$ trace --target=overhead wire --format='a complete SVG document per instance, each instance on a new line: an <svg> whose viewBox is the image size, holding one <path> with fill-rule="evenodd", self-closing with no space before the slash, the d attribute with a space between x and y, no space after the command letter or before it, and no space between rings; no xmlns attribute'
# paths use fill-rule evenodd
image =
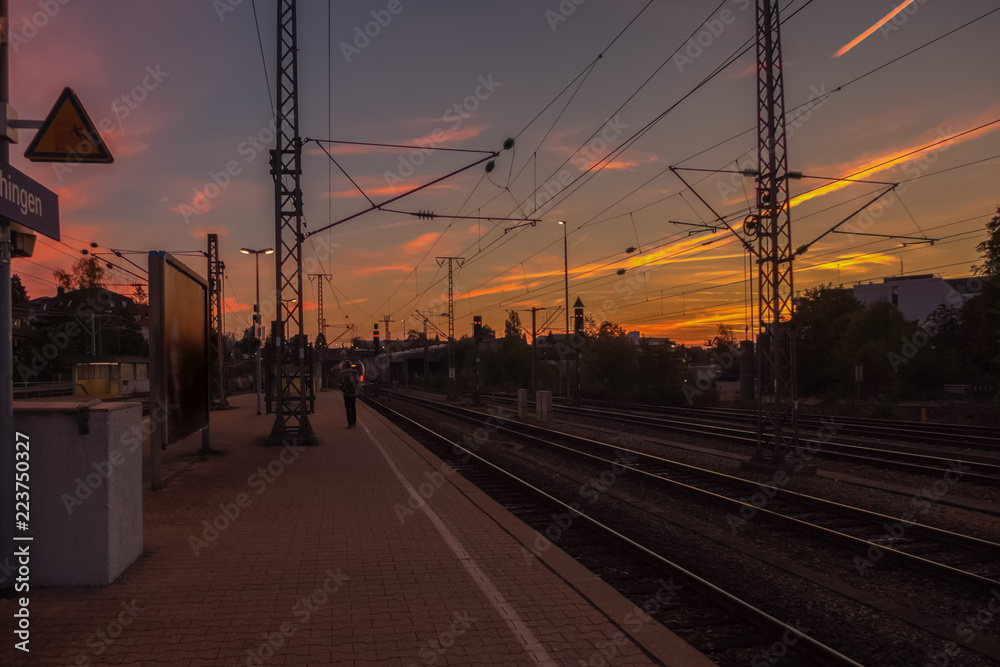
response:
<svg viewBox="0 0 1000 667"><path fill-rule="evenodd" d="M897 57L853 79L824 95L804 103L792 109L792 111L803 109L800 113L807 113L814 107L823 102L826 98L835 93L841 91L845 88L895 63L912 54L917 52L926 47L939 41L944 38L957 32L962 29L971 25L983 19L992 14L996 11L1000 10L1000 7L996 10L992 10L947 32L907 52L901 56ZM685 162L702 153L706 152L712 148L717 147L739 136L753 131L753 127L738 134L730 138L721 142L710 148L684 159L682 162ZM782 24L810 4L807 2L804 6L799 8L796 12L782 20ZM995 158L986 158L969 165L987 161ZM608 154L604 159L606 160L615 154L615 150ZM921 176L899 182L907 182L924 176ZM590 220L580 225L577 229L590 222ZM610 219L616 219L623 216L616 216ZM639 190L639 187L630 194L630 195ZM475 261L476 257L475 256L469 261ZM975 128L969 131L974 131L981 128ZM650 205L647 205L641 208L646 208ZM647 183L655 179L655 176L654 179L650 179ZM677 194L665 198L666 199L676 195ZM809 107L804 109L803 107ZM991 123L986 124L990 125Z"/></svg>

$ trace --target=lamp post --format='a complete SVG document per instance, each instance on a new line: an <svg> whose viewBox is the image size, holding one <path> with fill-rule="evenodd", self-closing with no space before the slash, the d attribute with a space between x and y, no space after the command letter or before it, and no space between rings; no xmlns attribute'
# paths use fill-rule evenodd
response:
<svg viewBox="0 0 1000 667"><path fill-rule="evenodd" d="M256 274L255 272L256 294L254 321L254 334L258 341L258 345L256 353L256 375L257 415L261 415L261 366L262 332L260 310L259 273L259 255L262 254L268 255L274 252L272 248L256 250L247 248L241 248L240 252L249 255L251 254L255 256Z"/></svg>
<svg viewBox="0 0 1000 667"><path fill-rule="evenodd" d="M561 220L557 222L563 227L564 237L564 277L565 301L564 305L565 313L565 325L566 343L568 346L570 337L569 318L568 272L568 254L567 231L568 224ZM567 365L566 380L566 397L569 398L570 391L569 388L569 372Z"/></svg>

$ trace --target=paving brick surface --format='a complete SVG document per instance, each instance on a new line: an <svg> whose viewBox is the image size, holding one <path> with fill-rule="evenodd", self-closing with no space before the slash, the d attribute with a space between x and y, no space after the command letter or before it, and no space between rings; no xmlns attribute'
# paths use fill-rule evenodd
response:
<svg viewBox="0 0 1000 667"><path fill-rule="evenodd" d="M226 453L203 461L194 455L199 443L184 443L166 452L167 488L144 492L144 556L108 587L34 589L31 593L31 656L15 651L8 636L0 650L0 664L25 665L472 665L589 664L639 665L663 663L662 627L624 634L623 599L612 612L594 600L608 593L586 596L576 581L525 551L527 528L477 495L466 481L441 472L440 463L360 403L358 427L347 430L339 393L320 393L312 420L321 445L298 449L263 446L274 416L256 415L254 396L234 396L232 410L211 413L213 447ZM426 497L419 503L408 495L406 484ZM678 657L672 664L692 664Z"/></svg>

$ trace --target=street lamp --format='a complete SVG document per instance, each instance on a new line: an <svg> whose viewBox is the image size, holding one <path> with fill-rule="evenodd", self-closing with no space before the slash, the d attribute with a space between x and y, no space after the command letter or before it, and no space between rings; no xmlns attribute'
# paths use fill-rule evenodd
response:
<svg viewBox="0 0 1000 667"><path fill-rule="evenodd" d="M563 227L564 237L564 274L565 302L564 306L565 312L565 325L566 343L568 346L570 337L569 320L569 306L568 283L568 255L567 232L568 225L566 221L561 220L557 223ZM569 399L569 373L567 367L566 378L566 395Z"/></svg>
<svg viewBox="0 0 1000 667"><path fill-rule="evenodd" d="M256 368L257 415L261 415L261 352L263 339L260 309L259 274L259 254L269 255L275 251L271 248L257 250L246 248L241 248L240 252L249 255L251 254L255 256L256 273L256 297L254 319L254 333L258 340Z"/></svg>

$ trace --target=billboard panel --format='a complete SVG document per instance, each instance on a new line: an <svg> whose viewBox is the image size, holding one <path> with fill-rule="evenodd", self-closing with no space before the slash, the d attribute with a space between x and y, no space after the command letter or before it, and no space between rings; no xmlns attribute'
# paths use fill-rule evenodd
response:
<svg viewBox="0 0 1000 667"><path fill-rule="evenodd" d="M165 422L153 426L153 431L160 431L159 443L165 447L208 427L210 402L209 383L209 297L207 282L175 258L164 252L149 252L149 280L151 363L151 397L153 405L167 405Z"/></svg>

